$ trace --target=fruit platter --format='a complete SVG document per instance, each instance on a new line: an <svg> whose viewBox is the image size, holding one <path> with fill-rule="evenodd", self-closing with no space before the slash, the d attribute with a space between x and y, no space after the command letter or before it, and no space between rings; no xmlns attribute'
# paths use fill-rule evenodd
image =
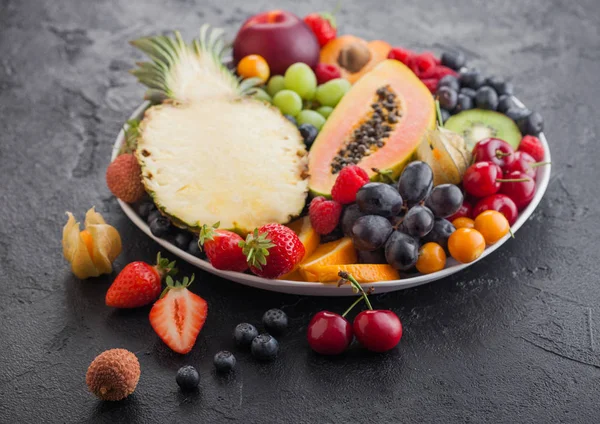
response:
<svg viewBox="0 0 600 424"><path fill-rule="evenodd" d="M332 13L311 14L302 19L287 11L275 10L254 15L246 20L235 35L203 24L197 37L187 41L178 33L140 38L130 43L147 57L130 72L147 88L144 102L129 117L117 137L105 178L108 186L131 221L166 250L205 271L245 285L292 294L333 296L356 295L356 285L339 283L341 275L351 275L363 288L382 293L416 286L454 274L492 253L510 239L532 214L544 194L550 178L550 152L543 130L543 116L520 103L509 80L472 68L462 51L418 52L380 40L368 40L338 32Z"/></svg>

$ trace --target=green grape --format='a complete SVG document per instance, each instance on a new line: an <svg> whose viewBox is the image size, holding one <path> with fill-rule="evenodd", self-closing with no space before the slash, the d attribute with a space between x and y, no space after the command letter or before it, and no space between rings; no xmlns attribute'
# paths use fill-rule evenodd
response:
<svg viewBox="0 0 600 424"><path fill-rule="evenodd" d="M315 111L309 110L303 110L295 117L299 125L306 124L310 124L317 128L317 130L320 130L327 120L323 116Z"/></svg>
<svg viewBox="0 0 600 424"><path fill-rule="evenodd" d="M255 99L264 101L270 103L272 102L272 98L263 89L257 88L256 87L254 94L252 94L252 95Z"/></svg>
<svg viewBox="0 0 600 424"><path fill-rule="evenodd" d="M327 119L333 111L333 108L328 106L322 106L315 110L325 118Z"/></svg>
<svg viewBox="0 0 600 424"><path fill-rule="evenodd" d="M335 107L344 95L348 92L351 87L350 82L342 78L338 78L329 81L317 87L316 95L316 99L321 105L326 106Z"/></svg>
<svg viewBox="0 0 600 424"><path fill-rule="evenodd" d="M275 94L284 89L285 89L284 81L284 77L281 75L274 75L276 76L272 76L268 82L267 87L267 91L270 96L275 96Z"/></svg>
<svg viewBox="0 0 600 424"><path fill-rule="evenodd" d="M316 76L310 67L304 63L298 63L291 65L285 72L284 80L285 88L296 92L304 99L309 100L311 95L314 96L314 92L317 86Z"/></svg>
<svg viewBox="0 0 600 424"><path fill-rule="evenodd" d="M273 98L273 104L284 114L295 116L302 110L302 100L300 96L295 92L291 90L280 90Z"/></svg>

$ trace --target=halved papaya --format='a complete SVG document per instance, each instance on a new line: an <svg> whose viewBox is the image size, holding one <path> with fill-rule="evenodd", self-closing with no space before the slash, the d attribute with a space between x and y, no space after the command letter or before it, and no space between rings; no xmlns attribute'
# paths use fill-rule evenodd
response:
<svg viewBox="0 0 600 424"><path fill-rule="evenodd" d="M309 153L309 188L313 194L329 196L338 173L346 165L357 164L372 177L377 174L372 169L391 170L393 177L398 177L404 167L412 158L426 131L435 127L435 105L429 90L408 67L396 60L385 60L357 81L336 107L321 130Z"/></svg>

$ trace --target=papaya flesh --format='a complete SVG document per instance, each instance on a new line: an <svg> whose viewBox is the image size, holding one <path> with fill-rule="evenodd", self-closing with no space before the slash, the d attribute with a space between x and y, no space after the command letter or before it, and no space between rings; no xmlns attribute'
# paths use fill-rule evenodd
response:
<svg viewBox="0 0 600 424"><path fill-rule="evenodd" d="M350 164L356 164L362 168L372 177L377 175L373 168L392 171L392 177L397 178L407 163L411 160L425 133L435 127L435 105L429 90L408 67L396 60L385 60L357 81L336 107L321 130L309 153L309 188L314 195L329 196L340 169Z"/></svg>

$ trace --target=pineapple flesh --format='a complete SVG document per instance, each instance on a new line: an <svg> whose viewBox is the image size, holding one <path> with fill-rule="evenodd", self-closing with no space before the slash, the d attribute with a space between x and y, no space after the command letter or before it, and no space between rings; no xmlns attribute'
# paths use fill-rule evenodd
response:
<svg viewBox="0 0 600 424"><path fill-rule="evenodd" d="M300 213L304 206L308 188L306 175L307 157L303 140L296 127L283 117L278 110L254 99L215 98L209 101L180 104L167 103L150 108L142 121L136 154L141 165L143 182L159 209L178 225L196 230L204 224L220 223L220 227L245 233L270 222L285 223Z"/></svg>

